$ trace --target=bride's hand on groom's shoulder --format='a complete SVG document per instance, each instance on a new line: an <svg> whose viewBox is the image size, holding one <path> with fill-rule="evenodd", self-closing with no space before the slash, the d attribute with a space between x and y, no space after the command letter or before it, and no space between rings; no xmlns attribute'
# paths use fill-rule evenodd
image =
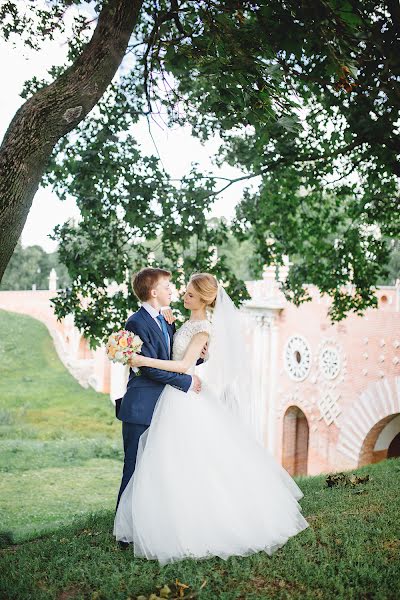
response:
<svg viewBox="0 0 400 600"><path fill-rule="evenodd" d="M172 310L169 308L165 308L161 310L161 312L165 319L170 325L174 323L176 320L176 318L173 314Z"/></svg>

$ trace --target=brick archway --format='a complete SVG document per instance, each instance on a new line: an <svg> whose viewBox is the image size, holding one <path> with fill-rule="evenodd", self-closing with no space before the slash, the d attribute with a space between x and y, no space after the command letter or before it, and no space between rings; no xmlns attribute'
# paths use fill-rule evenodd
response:
<svg viewBox="0 0 400 600"><path fill-rule="evenodd" d="M287 470L290 475L307 475L309 435L309 428L307 418L301 409L296 406L290 406L286 411L283 418L282 457L282 466Z"/></svg>
<svg viewBox="0 0 400 600"><path fill-rule="evenodd" d="M368 433L364 440L360 453L358 466L363 466L368 464L375 463L387 458L388 452L388 448L380 451L375 451L375 445L380 434L389 423L396 418L396 415L391 415L386 417L374 425Z"/></svg>
<svg viewBox="0 0 400 600"><path fill-rule="evenodd" d="M370 384L346 412L341 415L339 423L340 429L337 450L353 461L355 466L360 466L367 463L373 450L375 441L382 430L400 411L400 376L390 380L386 379Z"/></svg>
<svg viewBox="0 0 400 600"><path fill-rule="evenodd" d="M387 454L387 458L389 458L400 457L400 433L398 433L393 439L388 448Z"/></svg>

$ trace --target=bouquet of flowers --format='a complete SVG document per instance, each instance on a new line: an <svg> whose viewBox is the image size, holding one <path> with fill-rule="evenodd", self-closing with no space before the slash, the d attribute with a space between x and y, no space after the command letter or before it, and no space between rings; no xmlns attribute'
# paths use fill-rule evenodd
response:
<svg viewBox="0 0 400 600"><path fill-rule="evenodd" d="M140 352L143 344L143 342L139 336L130 331L124 330L119 331L111 334L106 345L106 350L107 356L112 362L119 363L126 365L128 364L130 358L135 354Z"/></svg>

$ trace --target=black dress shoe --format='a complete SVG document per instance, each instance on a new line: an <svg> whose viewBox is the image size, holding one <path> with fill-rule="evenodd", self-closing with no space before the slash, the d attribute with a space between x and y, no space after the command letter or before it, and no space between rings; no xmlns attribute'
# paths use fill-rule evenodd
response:
<svg viewBox="0 0 400 600"><path fill-rule="evenodd" d="M122 541L118 541L118 544L121 549L128 549L130 547L130 543Z"/></svg>

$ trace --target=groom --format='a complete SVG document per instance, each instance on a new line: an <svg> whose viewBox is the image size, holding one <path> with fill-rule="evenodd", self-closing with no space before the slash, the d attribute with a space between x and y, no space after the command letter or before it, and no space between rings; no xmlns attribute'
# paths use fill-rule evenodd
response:
<svg viewBox="0 0 400 600"><path fill-rule="evenodd" d="M117 502L117 508L122 494L134 472L139 439L144 432L149 427L157 400L166 384L170 384L186 393L190 389L199 394L201 387L201 380L195 375L180 374L142 366L137 376L131 368L126 392L122 399L116 401L117 418L122 421L122 430L124 449L124 463L123 474ZM176 327L167 323L160 311L161 307L169 306L172 293L170 283L171 272L163 269L147 267L141 270L132 277L133 292L142 303L141 307L137 312L130 316L125 325L125 329L133 332L139 336L143 342L141 354L149 357L167 360L171 358L173 335Z"/></svg>

